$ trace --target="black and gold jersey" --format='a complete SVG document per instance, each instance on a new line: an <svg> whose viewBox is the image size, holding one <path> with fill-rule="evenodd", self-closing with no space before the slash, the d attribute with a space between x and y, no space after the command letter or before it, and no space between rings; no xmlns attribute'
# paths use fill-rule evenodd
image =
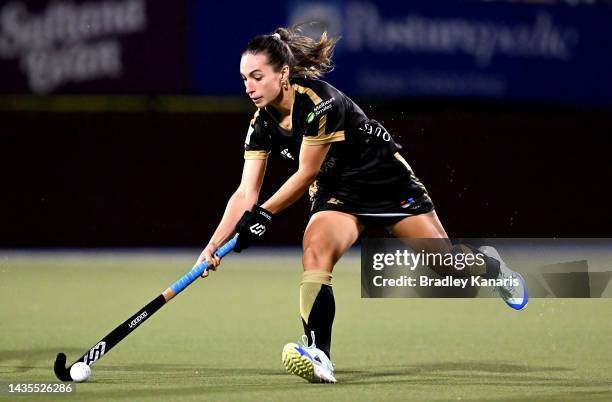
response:
<svg viewBox="0 0 612 402"><path fill-rule="evenodd" d="M301 145L331 144L329 151L317 177L316 188L311 188L311 195L333 195L341 199L359 194L358 198L367 206L384 194L394 202L424 193L425 189L414 176L408 164L398 153L401 147L381 124L368 118L360 107L343 93L325 81L301 76L290 79L294 95L290 119L291 127L283 128L279 123L280 116L273 107L259 108L250 123L245 143L245 159L266 159L271 152L298 164Z"/></svg>

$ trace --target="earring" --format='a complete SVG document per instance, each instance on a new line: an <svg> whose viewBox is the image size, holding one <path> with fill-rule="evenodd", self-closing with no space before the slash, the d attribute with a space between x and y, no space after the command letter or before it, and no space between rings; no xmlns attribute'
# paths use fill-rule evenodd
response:
<svg viewBox="0 0 612 402"><path fill-rule="evenodd" d="M287 81L283 81L282 84L284 90L288 90L288 85Z"/></svg>

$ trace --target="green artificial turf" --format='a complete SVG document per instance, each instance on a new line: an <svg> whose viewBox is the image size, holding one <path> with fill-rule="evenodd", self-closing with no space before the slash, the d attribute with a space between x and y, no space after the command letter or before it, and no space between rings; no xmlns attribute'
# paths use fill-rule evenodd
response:
<svg viewBox="0 0 612 402"><path fill-rule="evenodd" d="M525 312L512 311L497 299L360 299L359 261L355 256L344 259L337 265L333 280L337 307L332 350L339 383L334 385L309 384L283 371L280 354L284 343L298 340L302 332L298 309L299 255L280 254L272 249L266 254L248 252L227 256L220 270L207 279L198 281L174 299L94 365L91 381L78 385L75 395L25 396L1 395L9 400L150 401L223 400L333 401L337 400L494 401L500 400L527 401L612 400L612 304L610 299L533 299ZM71 363L111 330L159 294L191 266L196 253L155 253L17 254L0 252L0 382L56 382L51 366L58 351L65 351Z"/></svg>

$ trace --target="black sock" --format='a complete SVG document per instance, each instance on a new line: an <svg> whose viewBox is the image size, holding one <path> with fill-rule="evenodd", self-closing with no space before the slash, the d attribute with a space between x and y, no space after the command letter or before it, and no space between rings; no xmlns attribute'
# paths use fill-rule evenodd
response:
<svg viewBox="0 0 612 402"><path fill-rule="evenodd" d="M316 271L311 270L304 271L300 288L300 311L305 333L308 338L309 346L313 341L310 331L314 331L316 347L321 350L330 358L332 326L335 314L335 302L331 282L332 275L326 271Z"/></svg>

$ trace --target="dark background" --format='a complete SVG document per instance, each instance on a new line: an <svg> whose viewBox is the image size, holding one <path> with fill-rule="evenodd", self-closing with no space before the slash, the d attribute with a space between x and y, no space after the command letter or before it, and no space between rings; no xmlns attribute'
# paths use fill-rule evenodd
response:
<svg viewBox="0 0 612 402"><path fill-rule="evenodd" d="M147 246L184 246L203 245L215 229L229 197L239 183L243 159L242 145L251 113L175 113L152 109L135 112L1 112L0 175L2 186L0 201L0 247ZM398 101L376 101L361 99L359 103L371 117L380 120L404 147L403 154L429 190L448 234L455 237L611 237L612 231L610 184L612 170L610 163L612 120L606 109L567 108L485 102ZM277 216L269 239L272 244L298 244L306 222L308 205L306 199ZM279 159L271 158L262 197L269 196L290 173L290 167Z"/></svg>
<svg viewBox="0 0 612 402"><path fill-rule="evenodd" d="M612 136L612 56L610 52L612 8L600 1L527 1L397 2L392 0L269 2L261 6L241 0L231 7L224 3L189 0L177 0L170 3L147 0L84 1L78 0L54 1L0 0L0 248L202 246L207 242L240 178L243 161L243 143L254 108L245 96L238 69L241 49L252 36L306 21L310 36L318 37L324 30L341 39L333 59L337 68L324 78L356 100L369 116L382 122L404 148L403 154L429 190L448 235L455 237L612 237L612 197L610 193ZM275 217L268 244L299 244L306 223L308 204L305 199ZM90 51L107 40L120 48L120 74L115 77L93 74L88 68L96 65L84 51L71 58L64 57L74 45ZM112 7L138 4L145 23L129 32L116 28L91 36L87 23L109 24L125 17ZM270 196L292 172L282 160L272 158L261 199ZM51 55L41 71L64 78L46 89L35 86L25 61ZM471 36L484 27L490 29L488 37ZM79 37L66 36L68 26L80 33ZM475 55L492 51L485 63ZM58 5L68 9L58 20ZM399 40L397 49L381 46ZM104 10L93 19L90 8ZM447 38L451 26L463 27ZM366 8L355 23L354 12ZM18 18L9 11L20 6Z"/></svg>

